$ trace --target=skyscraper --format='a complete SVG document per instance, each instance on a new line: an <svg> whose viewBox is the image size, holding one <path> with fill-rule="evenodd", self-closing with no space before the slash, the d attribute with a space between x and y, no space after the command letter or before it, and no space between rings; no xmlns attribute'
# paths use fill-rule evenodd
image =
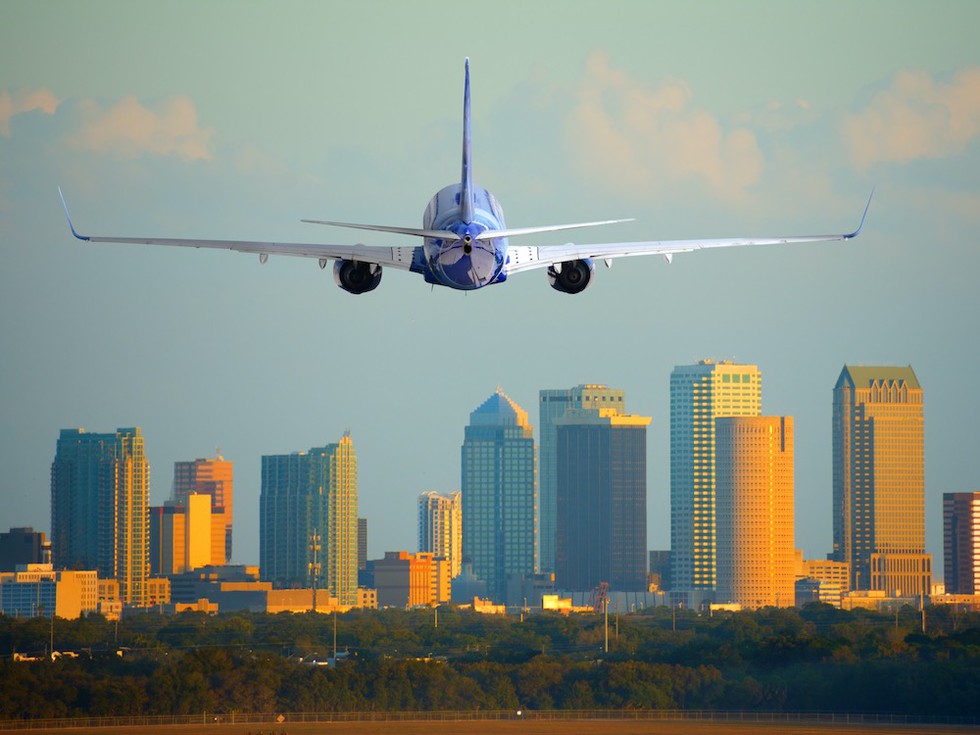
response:
<svg viewBox="0 0 980 735"><path fill-rule="evenodd" d="M97 569L99 576L118 579L121 602L141 606L147 603L147 591L149 531L148 527L149 467L144 454L144 440L139 427L118 429L114 434L87 433L82 429L61 429L51 473L51 519L53 556L60 568Z"/></svg>
<svg viewBox="0 0 980 735"><path fill-rule="evenodd" d="M646 539L646 430L651 418L622 414L615 405L598 409L569 408L556 422L557 527L555 584L560 590L589 591L604 582L617 591L646 591L647 544Z"/></svg>
<svg viewBox="0 0 980 735"><path fill-rule="evenodd" d="M555 552L557 521L556 494L557 490L556 463L557 459L556 422L569 408L584 409L594 409L613 408L622 414L625 410L623 390L612 389L600 384L588 384L569 389L544 389L539 392L539 523L539 572L555 572Z"/></svg>
<svg viewBox="0 0 980 735"><path fill-rule="evenodd" d="M758 416L761 412L761 374L756 366L703 360L696 364L674 367L670 381L671 430L670 435L671 480L671 588L677 598L693 604L712 597L716 583L715 470L715 419L727 416Z"/></svg>
<svg viewBox="0 0 980 735"><path fill-rule="evenodd" d="M943 494L944 560L944 576L947 593L954 594L980 595L980 492L953 492Z"/></svg>
<svg viewBox="0 0 980 735"><path fill-rule="evenodd" d="M457 576L461 570L462 552L462 494L458 491L445 496L433 491L421 493L418 498L418 544L419 552L429 552L436 558L445 558L449 564L450 578Z"/></svg>
<svg viewBox="0 0 980 735"><path fill-rule="evenodd" d="M929 594L931 585L931 556L925 553L923 392L912 367L858 367L845 365L833 390L833 507L834 559L850 564L852 588L910 595Z"/></svg>
<svg viewBox="0 0 980 735"><path fill-rule="evenodd" d="M232 556L233 503L234 499L233 482L233 462L225 460L220 454L213 458L209 458L174 462L174 500L178 505L187 507L187 496L195 493L209 495L213 511L224 513L226 531L224 536L225 546L225 559L230 560Z"/></svg>
<svg viewBox="0 0 980 735"><path fill-rule="evenodd" d="M227 561L225 555L226 545L225 540L226 526L223 513L212 509L212 498L205 494L192 493L186 497L186 504L180 505L170 500L162 506L149 507L150 573L154 575L171 575L184 573L205 566L224 566Z"/></svg>
<svg viewBox="0 0 980 735"><path fill-rule="evenodd" d="M472 562L474 575L487 583L488 594L498 601L505 601L508 576L515 574L533 575L536 549L536 475L533 427L529 424L527 413L499 389L470 414L470 423L465 429L461 455L463 534L463 556Z"/></svg>
<svg viewBox="0 0 980 735"><path fill-rule="evenodd" d="M760 416L721 418L716 419L716 517L717 579L716 600L723 603L734 602L751 609L767 606L792 607L795 603L793 417Z"/></svg>
<svg viewBox="0 0 980 735"><path fill-rule="evenodd" d="M357 531L357 460L350 434L345 434L338 443L312 449L307 453L263 456L260 504L260 573L263 581L271 581L279 587L308 587L313 581L314 544L318 546L319 584L330 591L341 605L354 605L357 601ZM320 537L316 544L313 535Z"/></svg>

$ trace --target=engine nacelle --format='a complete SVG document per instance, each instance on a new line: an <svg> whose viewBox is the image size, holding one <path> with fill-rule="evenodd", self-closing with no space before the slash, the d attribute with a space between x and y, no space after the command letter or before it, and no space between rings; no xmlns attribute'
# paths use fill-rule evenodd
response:
<svg viewBox="0 0 980 735"><path fill-rule="evenodd" d="M382 275L382 267L377 264L358 261L336 260L334 266L334 280L339 287L352 294L362 294L373 290L379 285Z"/></svg>
<svg viewBox="0 0 980 735"><path fill-rule="evenodd" d="M576 294L585 290L592 282L595 269L593 261L589 259L569 261L550 266L547 270L548 280L552 288L563 293Z"/></svg>

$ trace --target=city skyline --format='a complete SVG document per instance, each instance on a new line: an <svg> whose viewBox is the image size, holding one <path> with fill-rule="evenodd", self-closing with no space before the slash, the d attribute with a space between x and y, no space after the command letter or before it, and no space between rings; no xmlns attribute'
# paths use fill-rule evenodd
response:
<svg viewBox="0 0 980 735"><path fill-rule="evenodd" d="M877 460L888 472L877 481L879 495L888 499L883 506L891 525L878 523L882 540L872 539L866 554L880 553L885 549L904 554L921 554L925 546L921 458L923 393L912 367L844 365L834 393L837 402L835 427L850 425L844 415L845 410L855 414L855 437L847 445L855 447L855 477L864 477L868 472L870 447L860 443L863 436L878 435L875 454L881 453ZM284 553L269 551L270 559L277 555L292 571L282 575L278 562L266 566L267 571L263 576L283 584L296 584L309 574L311 519L326 514L318 523L329 529L335 513L326 506L336 504L355 519L347 525L358 526L352 548L361 549L362 541L360 527L367 519L357 517L356 499L353 507L338 499L348 491L339 492L352 483L355 499L357 468L350 433L345 433L338 444L280 456L263 455L263 486L268 485L272 494L263 500L260 515L269 509L269 527L282 524L273 518L279 503L275 497L285 491L290 498L312 493L306 501L287 500L283 511L302 521L282 526L294 540L283 542L294 551ZM676 365L670 380L675 410L671 420L674 425L674 475L680 479L678 490L683 491L684 483L695 477L723 477L721 469L714 467L713 453L706 454L699 446L714 447L717 442L713 435L724 423L725 417L756 417L762 398L762 373L756 365L702 360L695 365ZM470 414L470 423L466 428L462 450L462 482L468 482L484 494L501 492L491 488L504 478L513 478L526 463L524 449L506 449L506 443L525 444L536 439L528 414L497 386L497 390ZM549 389L538 391L543 403L556 397L560 403L578 393L560 419L552 419L556 429L582 424L649 425L650 418L623 414L625 391L598 384L567 389ZM460 510L462 491L444 494L426 490L416 497L416 545L407 547L420 552L442 552L423 543L422 539L433 534L430 524L442 514L447 533L453 524L442 510L442 505ZM103 453L102 444L110 445L120 437L136 436L140 454L137 476L149 476L143 457L144 438L140 427L118 430L116 434L98 434L79 429L62 429L52 470L52 493L61 484L57 480L62 444L71 439L86 438ZM495 507L499 517L490 524L498 527L506 518L511 525L517 520L516 505L509 510L503 507L503 497L515 498L505 491L500 498L485 497L480 502ZM679 521L695 516L679 496L677 505L667 508L651 508L650 513L663 515L662 510ZM524 526L519 533L534 529L538 516L534 511L537 494L536 489L524 508L530 508L521 521ZM486 452L498 452L518 460L508 471L506 460L498 467ZM824 551L805 555L812 559L835 558L833 538ZM895 472L896 458L915 471L909 477ZM791 548L805 551L792 532L795 525L790 514ZM222 474L231 477L233 463L221 457ZM691 590L690 585L683 582L673 587L674 594ZM179 513L184 511L173 499L163 503ZM175 473L186 472L188 462L176 462ZM710 434L692 432L698 426L712 426ZM540 459L538 444L532 443L535 467ZM491 543L486 527L473 536L485 536L484 545ZM938 581L942 559L941 555L933 561ZM703 532L704 540L694 546L716 546ZM862 568L866 580L871 577L867 558ZM656 546L658 539L645 542L646 552ZM908 541L895 533L906 533L906 529L912 529ZM315 501L318 483L324 501ZM642 514L646 513L648 493L644 493ZM876 478L875 463L870 461L871 476ZM644 468L649 453L644 440ZM311 510L310 503L324 506L319 511ZM791 445L789 472L792 478L793 466ZM703 509L700 518L714 517L714 509L708 516ZM224 532L224 512L218 522ZM583 388L590 396L582 403ZM855 380L865 388L855 391ZM452 534L462 535L458 524ZM541 541L534 530L534 545ZM54 548L66 544L55 539ZM576 408L581 405L593 405L591 409ZM835 429L835 437L842 436L840 428ZM223 532L222 542L213 541L224 550ZM150 507L149 511L162 511L160 507ZM320 533L320 542L330 540ZM704 499L693 503L705 506ZM325 553L321 560L325 562L330 555ZM477 542L471 538L471 551ZM887 563L880 572L887 573ZM498 528L497 543L502 532ZM867 585L853 584L860 589ZM763 417L765 423L773 417ZM214 527L211 534L220 532ZM842 507L843 501L834 501Z"/></svg>
<svg viewBox="0 0 980 735"><path fill-rule="evenodd" d="M468 409L500 383L520 405L532 407L541 388L603 382L628 390L631 410L650 416L648 478L650 510L669 504L668 379L672 367L705 358L755 362L766 374L764 410L795 416L798 542L810 557L827 554L831 532L831 387L842 364L912 365L929 392L925 421L927 551L941 558L941 493L977 488L969 458L980 393L964 368L980 357L970 316L978 312L980 193L973 173L980 165L976 3L819 5L748 2L699 8L658 4L578 4L574 13L505 5L488 15L452 3L390 8L384 25L370 9L297 4L236 8L233 32L224 6L173 5L161 10L112 2L58 9L12 0L0 9L0 338L5 351L0 376L0 526L46 528L52 438L60 427L141 426L147 438L153 506L167 500L172 462L207 455L217 444L236 465L236 535L257 539L261 455L323 444L350 427L358 444L360 512L373 520L369 557L414 544L414 528L402 526L421 490L458 490L458 468L435 457L457 443ZM871 187L879 186L861 238L847 245L758 248L596 268L596 284L577 298L563 298L532 274L471 296L423 292L394 277L372 299L348 297L310 262L134 246L88 246L70 239L55 189L63 186L78 226L106 233L335 241L339 232L298 223L303 217L412 224L426 195L458 177L459 67L467 55L481 99L474 113L474 180L500 197L510 226L621 216L637 220L594 232L601 240L821 230L826 225L852 227ZM424 49L414 40L435 21L487 29ZM668 514L647 512L650 547L667 547ZM255 563L256 550L236 544L232 560ZM148 26L158 32L139 40L117 29ZM799 43L799 28L834 45ZM365 232L366 244L405 243ZM736 56L729 51L733 35L746 41Z"/></svg>

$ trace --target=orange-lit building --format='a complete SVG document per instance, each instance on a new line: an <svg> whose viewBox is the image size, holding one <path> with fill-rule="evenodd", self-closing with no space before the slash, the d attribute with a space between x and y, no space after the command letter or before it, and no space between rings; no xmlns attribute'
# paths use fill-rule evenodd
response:
<svg viewBox="0 0 980 735"><path fill-rule="evenodd" d="M232 536L234 499L233 482L233 462L225 460L219 453L215 458L197 459L193 461L184 461L174 462L174 500L177 505L186 505L188 496L195 493L211 496L212 512L223 513L225 529L224 542L224 558L229 561L232 557Z"/></svg>
<svg viewBox="0 0 980 735"><path fill-rule="evenodd" d="M412 554L406 551L388 551L383 558L374 561L374 581L377 592L377 602L379 607L412 607L422 605L429 605L437 602L433 593L433 566L435 561L431 553Z"/></svg>
<svg viewBox="0 0 980 735"><path fill-rule="evenodd" d="M716 473L717 601L724 603L737 603L748 610L766 606L790 607L795 604L793 418L789 417L756 416L719 418L715 420L716 432L715 462Z"/></svg>
<svg viewBox="0 0 980 735"><path fill-rule="evenodd" d="M10 617L48 617L55 616L67 619L77 618L86 613L95 611L98 606L98 585L97 572L93 570L54 571L51 564L32 564L18 565L16 572L0 573L0 613Z"/></svg>
<svg viewBox="0 0 980 735"><path fill-rule="evenodd" d="M150 507L150 574L167 575L178 574L206 566L222 566L226 563L225 552L226 548L225 535L227 528L223 512L213 510L210 496L193 493L186 497L183 506L170 502L162 506Z"/></svg>
<svg viewBox="0 0 980 735"><path fill-rule="evenodd" d="M893 596L919 596L931 593L931 555L925 553L924 444L923 391L912 367L861 367L845 365L833 391L833 504L834 560L849 563L852 590L879 590Z"/></svg>

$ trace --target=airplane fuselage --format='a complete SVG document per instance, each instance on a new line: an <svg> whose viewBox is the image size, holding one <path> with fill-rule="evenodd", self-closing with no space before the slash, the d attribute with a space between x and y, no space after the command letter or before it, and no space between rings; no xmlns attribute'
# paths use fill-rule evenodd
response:
<svg viewBox="0 0 980 735"><path fill-rule="evenodd" d="M505 237L481 240L476 239L486 230L504 230L505 224L503 212L499 204L490 192L479 186L472 186L473 211L469 221L463 221L461 202L461 184L454 184L442 188L430 201L423 215L423 228L456 233L456 239L442 238L425 238L423 245L425 268L423 275L429 282L460 290L471 290L505 280L504 266L506 262L508 243Z"/></svg>
<svg viewBox="0 0 980 735"><path fill-rule="evenodd" d="M272 253L314 258L322 269L332 260L335 284L352 295L371 292L380 284L383 267L407 270L421 275L429 283L467 292L505 281L509 275L537 268L546 269L548 283L555 291L578 295L594 282L595 263L601 261L609 266L614 258L660 253L669 263L675 254L708 248L840 240L849 240L860 233L871 202L870 196L857 230L846 234L782 237L747 237L689 240L622 242L509 247L508 238L613 224L630 220L619 219L507 229L501 206L489 191L473 183L471 156L470 76L468 58L465 64L463 111L462 161L460 183L445 186L432 197L423 214L423 228L304 219L308 223L418 237L422 239L422 246L334 245L235 240L141 237L112 237L81 235L74 228L64 198L59 191L71 233L81 241L118 242L227 249L256 254L264 264Z"/></svg>

